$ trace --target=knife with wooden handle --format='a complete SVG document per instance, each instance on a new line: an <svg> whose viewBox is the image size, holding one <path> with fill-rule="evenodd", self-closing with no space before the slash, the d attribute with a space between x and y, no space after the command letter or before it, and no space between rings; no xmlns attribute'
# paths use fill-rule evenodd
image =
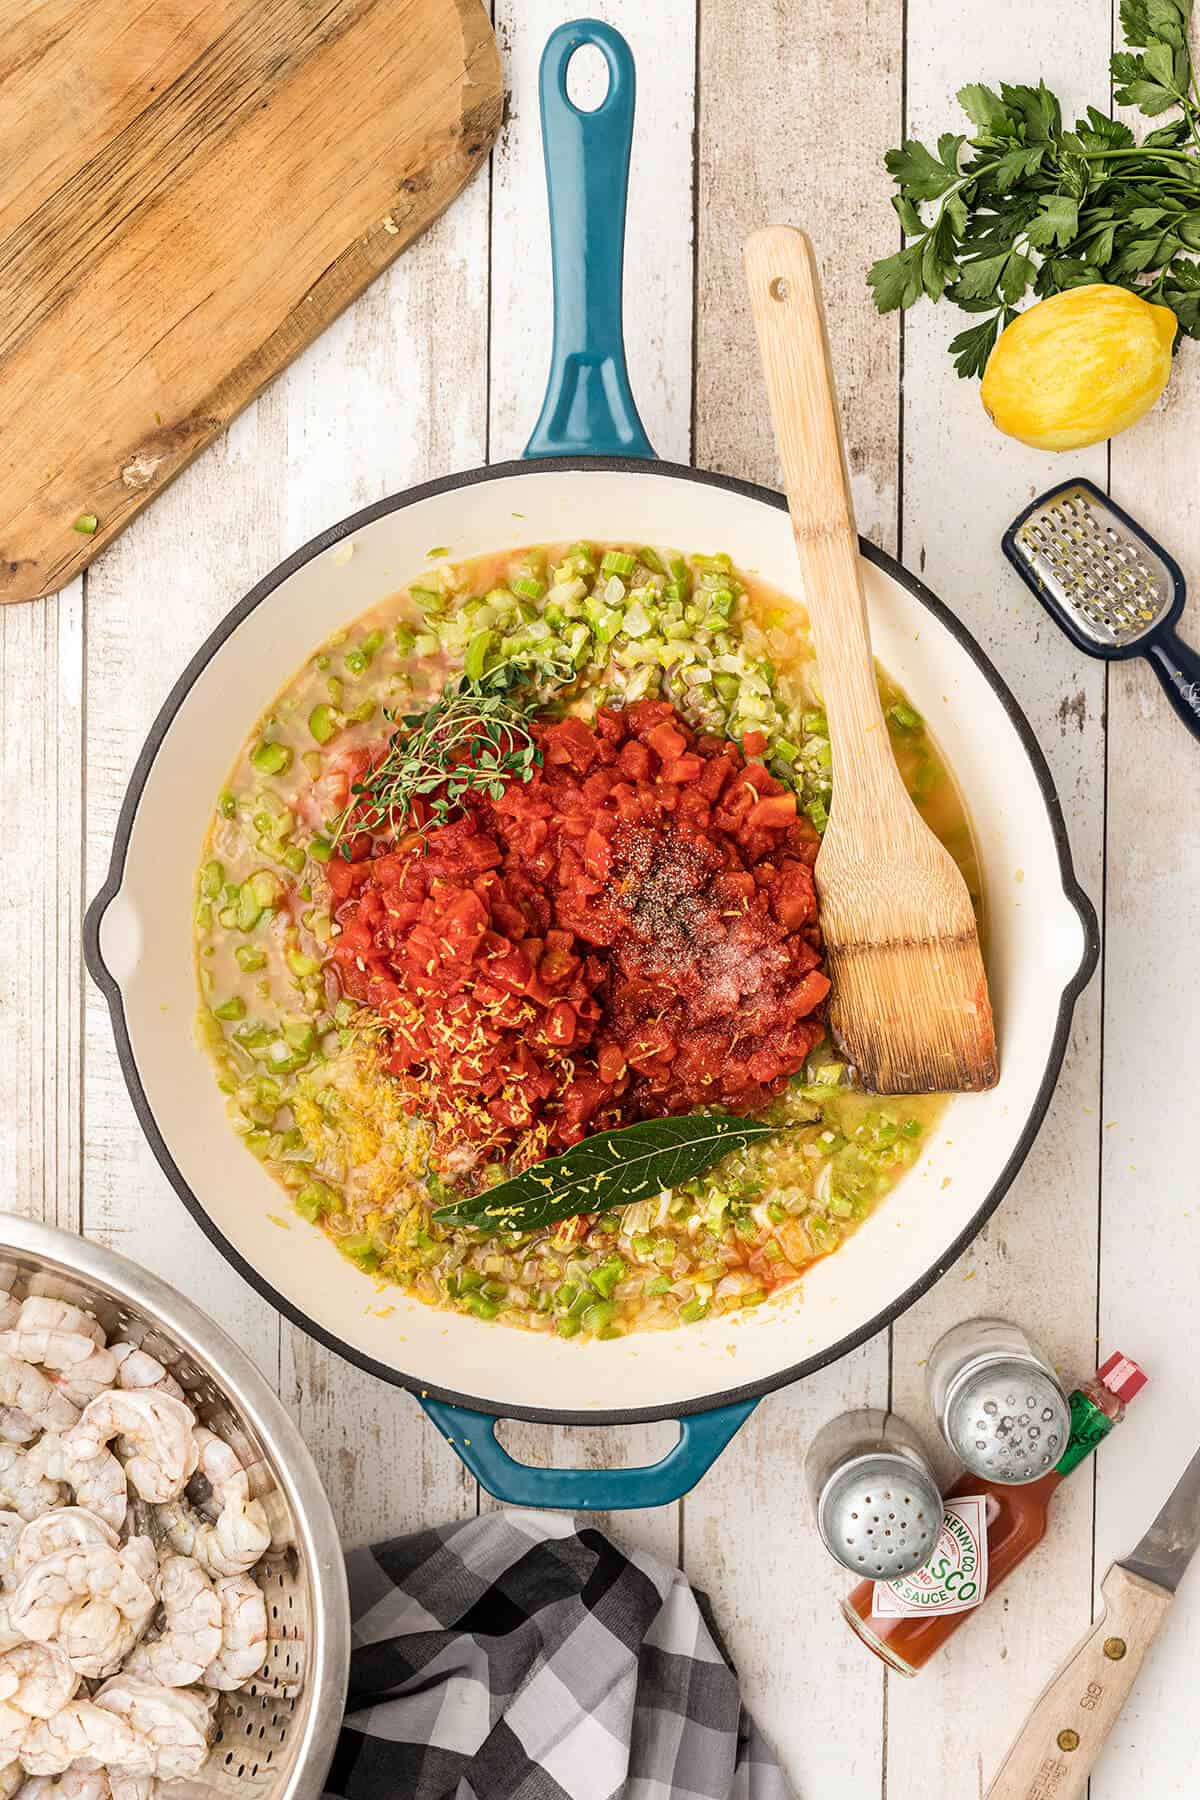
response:
<svg viewBox="0 0 1200 1800"><path fill-rule="evenodd" d="M1101 1587L1104 1611L1043 1692L988 1789L987 1800L1082 1800L1094 1763L1134 1683L1146 1653L1164 1618L1200 1537L1200 1454L1198 1450L1162 1509L1133 1553L1110 1568Z"/></svg>

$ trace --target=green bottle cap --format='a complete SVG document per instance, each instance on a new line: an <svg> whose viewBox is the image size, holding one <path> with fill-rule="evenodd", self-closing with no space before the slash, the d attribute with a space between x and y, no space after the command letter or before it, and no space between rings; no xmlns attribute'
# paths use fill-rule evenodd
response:
<svg viewBox="0 0 1200 1800"><path fill-rule="evenodd" d="M1092 1453L1111 1430L1114 1422L1095 1401L1082 1391L1074 1390L1069 1397L1071 1424L1066 1451L1056 1466L1056 1472L1062 1476L1067 1475Z"/></svg>

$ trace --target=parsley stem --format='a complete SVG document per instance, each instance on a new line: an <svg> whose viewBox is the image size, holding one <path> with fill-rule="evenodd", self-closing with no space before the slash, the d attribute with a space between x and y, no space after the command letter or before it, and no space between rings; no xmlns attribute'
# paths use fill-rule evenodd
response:
<svg viewBox="0 0 1200 1800"><path fill-rule="evenodd" d="M1164 160L1179 161L1194 167L1195 159L1188 151L1174 150L1139 145L1121 149L1106 148L1092 151L1083 150L1076 153L1081 159L1090 160L1096 159L1107 160L1123 159L1131 157Z"/></svg>

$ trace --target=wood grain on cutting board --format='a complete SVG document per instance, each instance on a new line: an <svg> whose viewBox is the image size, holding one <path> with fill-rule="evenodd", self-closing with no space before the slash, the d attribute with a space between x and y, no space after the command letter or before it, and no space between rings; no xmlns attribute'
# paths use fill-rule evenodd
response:
<svg viewBox="0 0 1200 1800"><path fill-rule="evenodd" d="M499 55L481 0L41 0L0 0L0 513L0 602L56 593L299 350L445 208L486 155L500 123L503 102ZM87 514L99 520L91 536L73 528Z"/></svg>

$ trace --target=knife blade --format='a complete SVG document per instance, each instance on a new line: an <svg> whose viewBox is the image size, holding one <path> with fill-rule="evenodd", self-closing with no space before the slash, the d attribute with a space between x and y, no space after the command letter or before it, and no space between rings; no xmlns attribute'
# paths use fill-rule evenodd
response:
<svg viewBox="0 0 1200 1800"><path fill-rule="evenodd" d="M1200 1452L1199 1448L1155 1519L1130 1555L1120 1560L1120 1566L1174 1594L1200 1539Z"/></svg>

